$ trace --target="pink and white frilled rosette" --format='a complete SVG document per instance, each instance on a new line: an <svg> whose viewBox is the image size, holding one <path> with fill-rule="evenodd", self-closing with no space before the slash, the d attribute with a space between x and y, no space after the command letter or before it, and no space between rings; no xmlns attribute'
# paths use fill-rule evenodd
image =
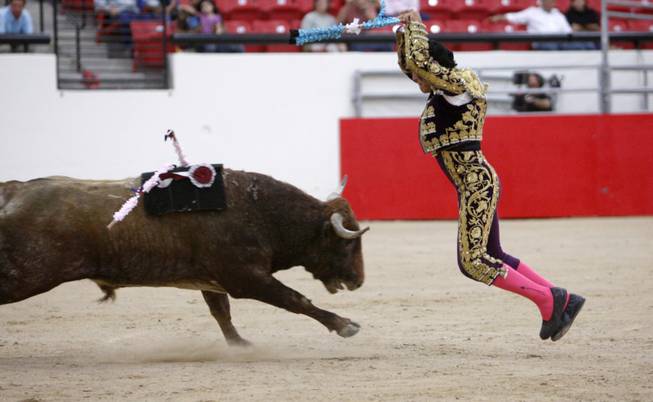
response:
<svg viewBox="0 0 653 402"><path fill-rule="evenodd" d="M161 175L173 169L175 165L166 165L157 171L136 191L134 195L125 202L118 211L113 214L113 219L107 227L109 230L118 222L124 220L127 215L138 205L138 201L142 193L148 193L153 188L159 184Z"/></svg>
<svg viewBox="0 0 653 402"><path fill-rule="evenodd" d="M188 176L192 183L194 185L199 188L207 188L212 186L215 180L216 176L216 172L213 166L209 164L198 164L190 167Z"/></svg>

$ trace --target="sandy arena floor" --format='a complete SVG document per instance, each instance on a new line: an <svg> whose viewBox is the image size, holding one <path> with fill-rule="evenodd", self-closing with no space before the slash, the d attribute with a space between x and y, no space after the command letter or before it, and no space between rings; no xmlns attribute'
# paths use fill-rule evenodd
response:
<svg viewBox="0 0 653 402"><path fill-rule="evenodd" d="M89 281L66 284L50 292L16 304L0 306L0 401L113 400L153 401L294 400L328 401L395 400L405 401L426 400L653 400L653 218L503 221L502 240L505 250L526 261L552 280L587 297L588 301L570 333L558 343L539 341L540 320L535 306L522 298L469 281L459 273L455 264L455 222L371 222L372 230L364 238L367 281L360 290L332 295L300 268L277 276L313 300L317 305L359 322L363 330L353 338L343 340L314 321L253 301L232 301L232 314L241 334L256 345L249 349L228 349L199 292L185 290L140 288L120 290L115 304L95 304L102 292Z"/></svg>

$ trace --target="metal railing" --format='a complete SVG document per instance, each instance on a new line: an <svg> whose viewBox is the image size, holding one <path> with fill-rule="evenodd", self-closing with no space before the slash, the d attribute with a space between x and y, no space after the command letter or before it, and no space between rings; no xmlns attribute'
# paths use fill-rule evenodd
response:
<svg viewBox="0 0 653 402"><path fill-rule="evenodd" d="M602 85L603 77L599 74L599 79L596 86L569 88L562 87L556 88L522 88L516 87L512 88L496 89L491 86L488 92L488 100L490 104L498 102L506 102L508 98L498 98L497 95L505 95L509 96L546 93L554 96L573 93L594 93L601 95L605 93L609 96L619 94L641 94L643 98L643 109L648 110L649 106L648 94L653 93L653 88L648 88L648 72L653 70L653 65L644 64L642 65L630 65L608 66L608 73L615 71L634 71L642 73L643 88L611 88L605 91ZM365 93L363 82L366 78L400 78L405 77L403 73L398 70L358 70L354 72L352 95L355 117L364 117L364 101L424 101L424 95L416 91L408 93L382 92ZM503 80L512 81L512 74L517 71L553 70L557 71L572 70L584 70L591 69L601 72L604 67L602 63L571 65L567 64L532 66L518 66L520 65L493 67L480 67L475 69L481 79L485 79L488 72L509 72L511 77L505 76L498 77ZM603 99L600 95L598 109L602 110Z"/></svg>
<svg viewBox="0 0 653 402"><path fill-rule="evenodd" d="M629 12L613 11L609 10L609 6L616 6L629 7L632 9L646 9L653 10L653 5L649 3L626 0L602 0L601 5L601 29L600 33L601 39L601 50L602 54L601 61L600 87L601 113L610 113L612 108L611 101L611 95L617 93L623 93L624 89L615 91L611 87L611 76L610 71L615 69L610 67L608 54L610 47L610 39L620 39L615 33L609 32L609 18L618 18L648 20L653 20L653 15L649 14L642 14L634 12ZM653 89L645 88L641 90L628 90L624 93L634 93L631 91L637 91L644 94L646 101L648 105L648 94L653 93ZM644 73L645 84L648 84L648 78L646 73ZM648 66L644 66L645 71L649 71Z"/></svg>
<svg viewBox="0 0 653 402"><path fill-rule="evenodd" d="M59 89L169 89L168 42L168 24L165 12L155 16L151 14L142 14L129 23L85 8L60 10L61 5L55 0L53 4L54 32L54 50L57 57L57 80Z"/></svg>

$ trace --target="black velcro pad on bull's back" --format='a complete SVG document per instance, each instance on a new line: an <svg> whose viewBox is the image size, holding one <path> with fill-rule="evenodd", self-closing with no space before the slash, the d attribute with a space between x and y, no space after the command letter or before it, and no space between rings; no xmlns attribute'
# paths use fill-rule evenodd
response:
<svg viewBox="0 0 653 402"><path fill-rule="evenodd" d="M155 187L148 193L144 194L144 206L146 213L154 215L161 215L173 212L182 212L203 211L222 210L226 208L226 204L223 178L222 174L223 170L223 165L219 164L213 164L216 174L215 179L211 187L201 188L195 186L188 178L179 180L173 180L168 187L164 188ZM144 184L155 172L146 172L141 175L141 180ZM189 171L189 167L180 167L169 171L173 173Z"/></svg>

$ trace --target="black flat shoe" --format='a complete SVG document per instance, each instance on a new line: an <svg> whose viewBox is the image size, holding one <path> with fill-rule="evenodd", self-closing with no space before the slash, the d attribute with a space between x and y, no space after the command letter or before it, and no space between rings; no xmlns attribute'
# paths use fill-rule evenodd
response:
<svg viewBox="0 0 653 402"><path fill-rule="evenodd" d="M582 308L585 302L585 298L581 296L572 293L570 295L569 302L565 311L565 321L559 330L552 335L551 338L552 341L556 341L563 337L567 333L574 321L576 317Z"/></svg>
<svg viewBox="0 0 653 402"><path fill-rule="evenodd" d="M564 313L564 309L567 297L567 291L562 288L553 287L550 288L553 298L554 303L552 317L548 320L543 320L540 333L540 337L543 341L549 338L559 331L566 323Z"/></svg>

